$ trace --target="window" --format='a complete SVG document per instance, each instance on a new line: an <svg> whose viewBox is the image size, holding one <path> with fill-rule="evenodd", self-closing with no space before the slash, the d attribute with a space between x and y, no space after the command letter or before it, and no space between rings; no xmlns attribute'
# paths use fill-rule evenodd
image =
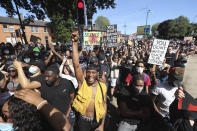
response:
<svg viewBox="0 0 197 131"><path fill-rule="evenodd" d="M31 32L34 32L34 29L31 25Z"/></svg>
<svg viewBox="0 0 197 131"><path fill-rule="evenodd" d="M48 37L49 36L45 36L45 40L46 44L49 44Z"/></svg>
<svg viewBox="0 0 197 131"><path fill-rule="evenodd" d="M9 26L9 28L10 30L8 31L13 32L14 32L14 26Z"/></svg>
<svg viewBox="0 0 197 131"><path fill-rule="evenodd" d="M4 32L8 32L8 28L7 25L4 24L3 27Z"/></svg>
<svg viewBox="0 0 197 131"><path fill-rule="evenodd" d="M36 29L37 34L39 31L37 26Z"/></svg>
<svg viewBox="0 0 197 131"><path fill-rule="evenodd" d="M44 32L47 32L47 27L44 27Z"/></svg>

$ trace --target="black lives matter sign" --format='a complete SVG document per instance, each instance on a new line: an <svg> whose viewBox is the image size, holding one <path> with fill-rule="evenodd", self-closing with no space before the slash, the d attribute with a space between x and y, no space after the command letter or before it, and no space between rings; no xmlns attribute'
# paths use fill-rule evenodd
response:
<svg viewBox="0 0 197 131"><path fill-rule="evenodd" d="M155 39L152 47L150 56L149 57L148 63L151 64L162 65L163 61L165 57L166 52L169 44L169 42L170 41L166 40Z"/></svg>
<svg viewBox="0 0 197 131"><path fill-rule="evenodd" d="M107 37L107 42L108 46L112 46L117 43L117 25L111 25L107 26L107 36L106 39Z"/></svg>

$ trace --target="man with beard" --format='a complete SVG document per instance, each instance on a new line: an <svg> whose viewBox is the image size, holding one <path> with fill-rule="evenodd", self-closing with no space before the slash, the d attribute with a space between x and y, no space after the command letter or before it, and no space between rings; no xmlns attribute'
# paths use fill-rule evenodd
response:
<svg viewBox="0 0 197 131"><path fill-rule="evenodd" d="M99 69L100 69L98 65L91 64L86 68L86 72L85 76L84 76L81 68L79 62L78 43L78 38L76 34L72 34L71 39L72 39L73 47L73 53L72 55L73 59L73 63L75 70L76 77L79 85L77 94L72 106L73 106L77 113L77 120L75 130L78 131L93 131L96 129L103 131L105 115L106 111L106 95L107 89L105 83L100 82L98 81L99 73Z"/></svg>
<svg viewBox="0 0 197 131"><path fill-rule="evenodd" d="M59 74L59 70L57 66L53 65L47 68L44 75L46 84L43 84L40 91L41 91L41 96L45 99L53 106L68 116L71 110L71 104L74 98L74 94L75 90L74 91L74 86L71 81L68 80L63 78L60 78Z"/></svg>

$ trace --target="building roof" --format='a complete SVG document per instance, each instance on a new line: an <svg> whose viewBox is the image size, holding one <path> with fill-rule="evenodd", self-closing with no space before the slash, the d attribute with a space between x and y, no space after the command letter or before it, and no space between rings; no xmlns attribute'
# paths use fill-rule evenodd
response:
<svg viewBox="0 0 197 131"><path fill-rule="evenodd" d="M19 24L19 19L18 18L8 17L4 17L0 16L0 24L11 24L15 25L13 24L19 25L20 23ZM31 22L27 25L34 26L48 26L46 25L50 22L36 20L33 22Z"/></svg>

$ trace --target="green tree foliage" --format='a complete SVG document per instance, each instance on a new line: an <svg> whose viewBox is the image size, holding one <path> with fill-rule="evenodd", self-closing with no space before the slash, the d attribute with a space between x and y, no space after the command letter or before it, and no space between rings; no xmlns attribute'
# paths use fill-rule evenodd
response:
<svg viewBox="0 0 197 131"><path fill-rule="evenodd" d="M95 23L100 29L105 30L106 28L106 26L110 25L110 23L108 19L109 18L107 18L103 16L98 16L96 20L95 19Z"/></svg>
<svg viewBox="0 0 197 131"><path fill-rule="evenodd" d="M164 39L169 39L169 34L170 22L173 20L167 20L159 24L158 28L159 34L159 36L157 37Z"/></svg>
<svg viewBox="0 0 197 131"><path fill-rule="evenodd" d="M14 2L17 4L20 9L25 9L28 13L24 15L28 21L33 21L34 18L37 18L38 20L42 20L46 18L47 17L51 20L54 27L55 32L58 39L63 42L68 41L70 38L70 33L72 32L73 28L73 23L77 23L77 11L76 0L0 0L0 7L4 8L5 9L8 16L12 16L16 15L16 10ZM115 0L85 0L87 7L87 15L91 17L92 19L93 14L97 12L97 9L106 9L112 7L110 8L115 8Z"/></svg>
<svg viewBox="0 0 197 131"><path fill-rule="evenodd" d="M192 23L189 31L190 36L193 36L197 38L197 24Z"/></svg>
<svg viewBox="0 0 197 131"><path fill-rule="evenodd" d="M77 15L76 14L76 0L1 0L0 3L0 7L4 8L9 16L12 16L16 14L16 10L15 8L14 1L19 7L19 8L27 10L27 11L32 14L27 14L28 16L30 15L35 17L40 20L44 19L47 15L50 19L50 17L54 16L55 13L62 14L64 19L70 18L70 14L72 14L72 19L75 20L76 20ZM115 6L115 0L85 0L86 3L87 1L88 12L91 12L92 14L92 15L97 12L97 9L106 9L111 7L114 8Z"/></svg>
<svg viewBox="0 0 197 131"><path fill-rule="evenodd" d="M70 18L69 18L66 20L64 20L62 15L58 14L57 14L51 17L51 26L52 24L51 29L52 27L54 32L56 32L53 34L56 34L56 39L57 37L58 41L63 42L63 43L71 41L70 36L70 35L73 31L74 27L74 23L72 19Z"/></svg>
<svg viewBox="0 0 197 131"><path fill-rule="evenodd" d="M183 37L188 35L188 30L190 27L191 26L189 22L188 18L184 17L185 16L181 16L177 18L170 22L169 31L169 37L172 38L183 38Z"/></svg>
<svg viewBox="0 0 197 131"><path fill-rule="evenodd" d="M157 30L159 31L159 36L157 37L161 38L166 39L176 38L183 39L184 36L190 36L192 35L192 31L196 29L194 25L193 27L191 23L190 25L188 18L187 18L183 16L179 16L178 18L172 20L168 20L164 21L161 23L159 25Z"/></svg>
<svg viewBox="0 0 197 131"><path fill-rule="evenodd" d="M153 36L154 34L154 37L157 30L160 23L157 23L153 25L152 26L151 31Z"/></svg>

